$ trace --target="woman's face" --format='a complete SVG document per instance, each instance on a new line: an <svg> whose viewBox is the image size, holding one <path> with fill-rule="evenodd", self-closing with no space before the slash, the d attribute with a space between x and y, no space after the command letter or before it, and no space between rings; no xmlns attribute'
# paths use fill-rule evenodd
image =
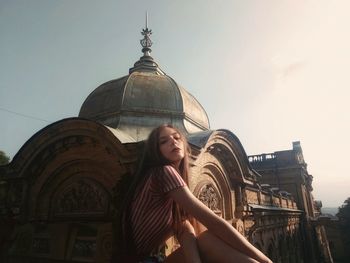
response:
<svg viewBox="0 0 350 263"><path fill-rule="evenodd" d="M174 129L169 127L166 127L161 130L159 138L159 147L160 151L164 158L165 158L173 164L178 168L181 162L185 155L184 143L182 139L180 134Z"/></svg>

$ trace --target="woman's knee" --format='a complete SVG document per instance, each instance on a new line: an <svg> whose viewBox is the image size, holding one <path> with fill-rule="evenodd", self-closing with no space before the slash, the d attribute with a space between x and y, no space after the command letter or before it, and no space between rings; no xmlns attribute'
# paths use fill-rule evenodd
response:
<svg viewBox="0 0 350 263"><path fill-rule="evenodd" d="M185 220L181 225L177 232L178 232L178 235L181 235L185 233L188 234L194 235L194 236L196 235L195 232L194 228L191 223L187 220Z"/></svg>
<svg viewBox="0 0 350 263"><path fill-rule="evenodd" d="M203 231L199 236L198 234L197 241L199 246L204 248L211 245L210 244L218 238L214 236L207 230L205 231Z"/></svg>
<svg viewBox="0 0 350 263"><path fill-rule="evenodd" d="M221 244L223 241L218 238L212 234L207 230L198 235L197 238L197 242L199 250L202 256L205 256L207 259L216 257L216 251L221 250L223 246Z"/></svg>

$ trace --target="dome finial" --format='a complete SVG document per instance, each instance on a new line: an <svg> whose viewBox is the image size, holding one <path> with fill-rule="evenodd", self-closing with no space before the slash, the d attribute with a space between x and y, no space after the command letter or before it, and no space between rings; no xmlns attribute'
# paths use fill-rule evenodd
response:
<svg viewBox="0 0 350 263"><path fill-rule="evenodd" d="M150 38L151 33L152 35L152 30L148 29L148 12L146 12L146 23L145 28L144 30L143 28L141 33L144 37L144 38L140 40L140 42L143 48L142 51L143 52L145 56L150 56L151 49L150 48L152 45L153 44Z"/></svg>
<svg viewBox="0 0 350 263"><path fill-rule="evenodd" d="M148 72L153 72L160 75L165 75L165 74L158 66L158 65L151 56L150 54L152 50L150 48L153 44L150 38L151 33L152 35L152 29L151 31L148 27L148 14L146 11L146 22L144 30L143 28L141 34L143 35L143 39L140 40L140 44L141 44L143 48L142 47L143 56L135 63L133 67L129 69L129 74L130 74L136 71L143 72L147 71Z"/></svg>

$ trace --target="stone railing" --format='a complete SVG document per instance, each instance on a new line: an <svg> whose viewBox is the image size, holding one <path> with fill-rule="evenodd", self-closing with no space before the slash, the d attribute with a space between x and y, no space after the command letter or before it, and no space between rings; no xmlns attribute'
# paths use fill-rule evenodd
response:
<svg viewBox="0 0 350 263"><path fill-rule="evenodd" d="M265 206L277 207L291 209L298 209L296 203L290 193L289 193L285 191L280 191L277 189L271 188L267 188L269 189L264 189L260 190L256 189L245 189L245 196L247 204L253 204Z"/></svg>
<svg viewBox="0 0 350 263"><path fill-rule="evenodd" d="M273 153L270 153L266 154L252 155L248 156L248 159L250 163L258 163L262 162L271 161L275 159L276 159L276 155Z"/></svg>

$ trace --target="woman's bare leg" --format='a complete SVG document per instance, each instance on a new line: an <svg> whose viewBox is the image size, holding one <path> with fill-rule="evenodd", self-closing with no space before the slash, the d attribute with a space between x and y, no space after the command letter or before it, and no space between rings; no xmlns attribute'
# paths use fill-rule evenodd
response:
<svg viewBox="0 0 350 263"><path fill-rule="evenodd" d="M201 257L202 263L256 263L259 262L255 260L235 249L231 247L220 239L213 235L209 231L205 231L197 237L197 241ZM164 263L176 263L180 262L182 263L186 263L183 249L181 247L169 255Z"/></svg>
<svg viewBox="0 0 350 263"><path fill-rule="evenodd" d="M182 263L190 262L193 263L202 263L197 242L197 239L195 231L191 223L187 220L185 220L181 225L180 230L179 228L176 232L177 240L178 240L180 244L182 249L180 251L179 249L175 251L177 253L172 253L170 258L169 256L170 261L167 260L166 262L181 262L179 259L182 258Z"/></svg>
<svg viewBox="0 0 350 263"><path fill-rule="evenodd" d="M209 245L212 247L202 252L202 262L205 263L257 263L257 261L253 259L252 259L236 250L229 248L229 254L224 254L227 253L226 249L222 249L221 247L219 251L215 251L211 250L213 249L211 242ZM180 247L170 255L166 258L165 263L186 263L184 255L182 250L181 247Z"/></svg>
<svg viewBox="0 0 350 263"><path fill-rule="evenodd" d="M219 238L212 234L208 231L206 231L197 236L197 241L199 248L202 260L207 263L256 263L259 262L252 258L233 248Z"/></svg>

